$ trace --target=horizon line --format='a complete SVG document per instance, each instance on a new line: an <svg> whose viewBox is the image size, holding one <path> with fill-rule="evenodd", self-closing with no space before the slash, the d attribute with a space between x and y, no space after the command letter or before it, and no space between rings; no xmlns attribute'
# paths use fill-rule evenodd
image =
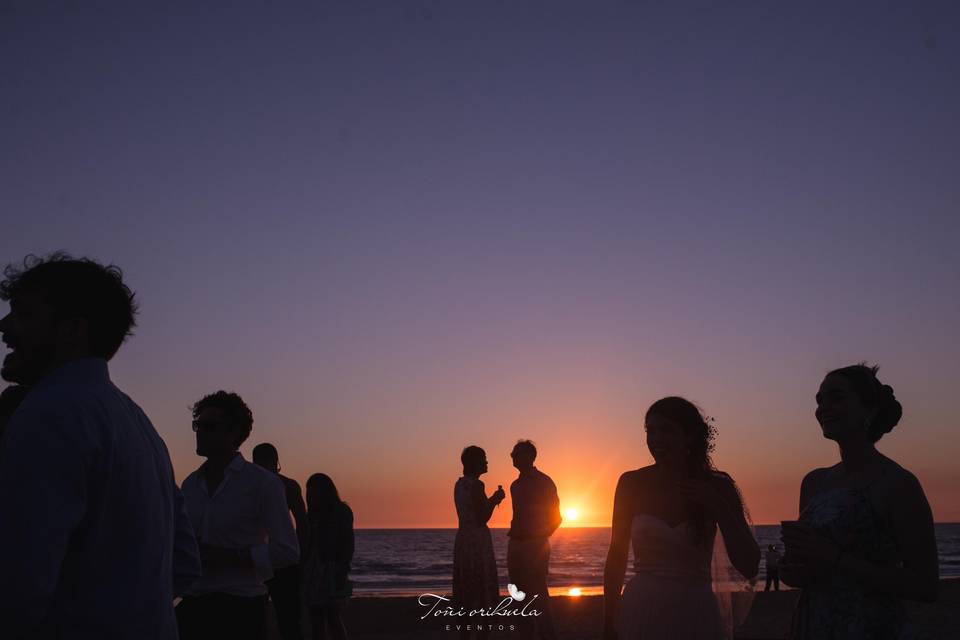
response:
<svg viewBox="0 0 960 640"><path fill-rule="evenodd" d="M354 527L354 530L380 531L391 530L433 530L437 531L444 530L458 530L457 526L365 526L361 527ZM558 529L609 529L612 525L576 525L574 526L562 526ZM933 525L960 525L960 521L935 521ZM780 526L780 522L774 522L772 523L754 523L750 526ZM509 530L510 526L503 526L501 527L487 527L491 530Z"/></svg>

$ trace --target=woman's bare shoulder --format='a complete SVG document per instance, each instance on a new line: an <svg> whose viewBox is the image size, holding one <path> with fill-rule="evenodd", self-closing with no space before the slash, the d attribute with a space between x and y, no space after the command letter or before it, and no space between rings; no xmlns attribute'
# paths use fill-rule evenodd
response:
<svg viewBox="0 0 960 640"><path fill-rule="evenodd" d="M618 485L621 489L633 489L641 487L647 484L653 476L654 465L649 466L627 471L621 474Z"/></svg>
<svg viewBox="0 0 960 640"><path fill-rule="evenodd" d="M922 487L919 480L914 474L891 459L883 455L882 476L884 480L884 488L894 494L901 497L916 497L924 495Z"/></svg>

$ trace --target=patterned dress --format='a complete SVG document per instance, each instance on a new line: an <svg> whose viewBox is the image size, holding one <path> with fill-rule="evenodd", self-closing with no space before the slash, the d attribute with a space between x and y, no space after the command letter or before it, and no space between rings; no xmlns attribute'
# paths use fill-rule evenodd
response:
<svg viewBox="0 0 960 640"><path fill-rule="evenodd" d="M348 576L354 552L353 512L347 504L341 502L328 514L312 513L308 515L309 535L307 546L302 551L302 586L304 602L310 607L322 607L338 601L343 601L352 595L352 585Z"/></svg>
<svg viewBox="0 0 960 640"><path fill-rule="evenodd" d="M499 590L497 569L490 532L483 514L479 512L478 505L487 501L483 482L478 479L464 476L457 480L454 490L454 497L459 523L454 545L453 580L453 603L468 610L495 606L499 600Z"/></svg>
<svg viewBox="0 0 960 640"><path fill-rule="evenodd" d="M803 589L793 618L791 637L795 640L891 640L909 637L903 606L899 598L891 594L873 592L848 576L834 573L821 579L815 584ZM898 561L897 547L890 521L877 512L864 489L837 488L820 493L814 497L800 515L800 521L813 527L828 537L846 553L879 565L895 565Z"/></svg>

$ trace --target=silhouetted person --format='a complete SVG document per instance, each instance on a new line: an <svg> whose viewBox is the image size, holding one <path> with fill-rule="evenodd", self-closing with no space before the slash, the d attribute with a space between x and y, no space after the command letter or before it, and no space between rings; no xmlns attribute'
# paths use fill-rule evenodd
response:
<svg viewBox="0 0 960 640"><path fill-rule="evenodd" d="M939 565L932 513L917 477L876 450L876 442L897 425L903 413L891 387L878 381L876 368L861 363L831 371L823 380L816 395L816 417L824 437L838 443L841 461L832 467L812 470L803 480L800 488L799 521L784 525L785 558L780 564L780 578L787 584L803 589L794 615L791 637L801 640L829 637L870 638L898 638L910 633L901 599L932 602L937 597Z"/></svg>
<svg viewBox="0 0 960 640"><path fill-rule="evenodd" d="M682 397L672 396L655 401L647 411L644 425L648 447L655 464L621 474L614 496L611 541L604 570L604 620L603 639L631 640L653 638L695 638L732 640L734 632L733 604L725 584L735 577L731 569L750 580L758 573L761 552L748 523L745 506L733 478L714 467L710 454L716 432L695 405ZM723 547L729 558L713 572L718 533L722 534ZM631 542L634 554L634 577L623 587ZM717 591L725 591L722 604L718 599Z"/></svg>
<svg viewBox="0 0 960 640"><path fill-rule="evenodd" d="M537 454L534 444L528 440L519 440L511 452L512 464L521 474L510 486L513 516L508 534L508 569L510 581L528 596L539 595L535 606L542 614L534 620L540 637L552 640L556 638L556 633L553 625L547 581L550 553L549 538L562 522L556 486L550 477L538 470L534 465Z"/></svg>
<svg viewBox="0 0 960 640"><path fill-rule="evenodd" d="M276 569L296 564L299 559L299 547L287 506L283 484L275 474L245 460L238 450L252 430L253 415L238 394L218 391L202 398L192 408L197 454L208 460L184 480L182 489L190 518L197 533L203 567L202 577L190 587L177 609L181 640L261 640L265 633L266 580L270 579Z"/></svg>
<svg viewBox="0 0 960 640"><path fill-rule="evenodd" d="M351 593L351 585L348 578L354 550L353 513L347 503L341 500L335 485L330 477L322 473L315 473L307 481L307 494L309 533L303 564L304 597L311 615L312 639L321 640L329 637L338 640L346 640L347 634L342 617L342 610Z"/></svg>
<svg viewBox="0 0 960 640"><path fill-rule="evenodd" d="M300 564L295 564L288 567L279 568L274 571L274 577L267 581L268 590L275 609L278 625L283 640L302 640L301 619ZM281 474L277 449L271 443L261 443L254 447L252 454L253 463L277 475L284 485L287 505L294 519L298 540L302 555L306 546L307 529L306 511L300 486L296 481Z"/></svg>
<svg viewBox="0 0 960 640"><path fill-rule="evenodd" d="M769 591L772 583L774 586L775 591L779 591L779 586L780 582L779 575L779 564L781 559L781 555L777 550L776 545L769 545L765 555L766 578L764 591Z"/></svg>
<svg viewBox="0 0 960 640"><path fill-rule="evenodd" d="M0 443L8 423L26 396L29 392L29 388L22 385L9 385L0 392Z"/></svg>
<svg viewBox="0 0 960 640"><path fill-rule="evenodd" d="M3 342L11 349L0 370L4 379L31 388L7 425L0 460L0 632L5 640L65 637L80 639L176 639L177 633L172 603L175 595L200 574L198 552L164 443L141 408L111 382L107 365L133 327L137 305L118 268L57 253L44 260L29 257L20 269L8 265L0 290L0 298L10 301L10 312L0 322Z"/></svg>
<svg viewBox="0 0 960 640"><path fill-rule="evenodd" d="M454 488L454 498L458 519L458 527L454 544L453 571L453 603L455 607L462 607L467 611L495 607L500 600L498 575L491 534L487 524L494 510L506 497L501 486L487 498L484 483L478 478L489 470L485 450L472 444L463 450L460 456L464 474L457 481ZM471 635L466 626L482 626L484 619L470 618L462 621L460 637L467 638ZM484 638L489 635L489 629L477 629L478 637Z"/></svg>

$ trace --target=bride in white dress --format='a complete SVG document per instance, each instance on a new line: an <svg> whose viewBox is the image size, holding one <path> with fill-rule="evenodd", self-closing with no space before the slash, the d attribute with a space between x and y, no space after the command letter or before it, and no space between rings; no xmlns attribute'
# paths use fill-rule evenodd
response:
<svg viewBox="0 0 960 640"><path fill-rule="evenodd" d="M611 543L604 572L604 640L716 640L733 637L733 619L728 583L755 577L761 553L748 524L739 492L731 476L714 469L710 458L715 432L694 404L677 396L657 400L646 413L645 424L648 445L656 464L621 475L615 497ZM631 541L633 545L635 576L623 587Z"/></svg>

